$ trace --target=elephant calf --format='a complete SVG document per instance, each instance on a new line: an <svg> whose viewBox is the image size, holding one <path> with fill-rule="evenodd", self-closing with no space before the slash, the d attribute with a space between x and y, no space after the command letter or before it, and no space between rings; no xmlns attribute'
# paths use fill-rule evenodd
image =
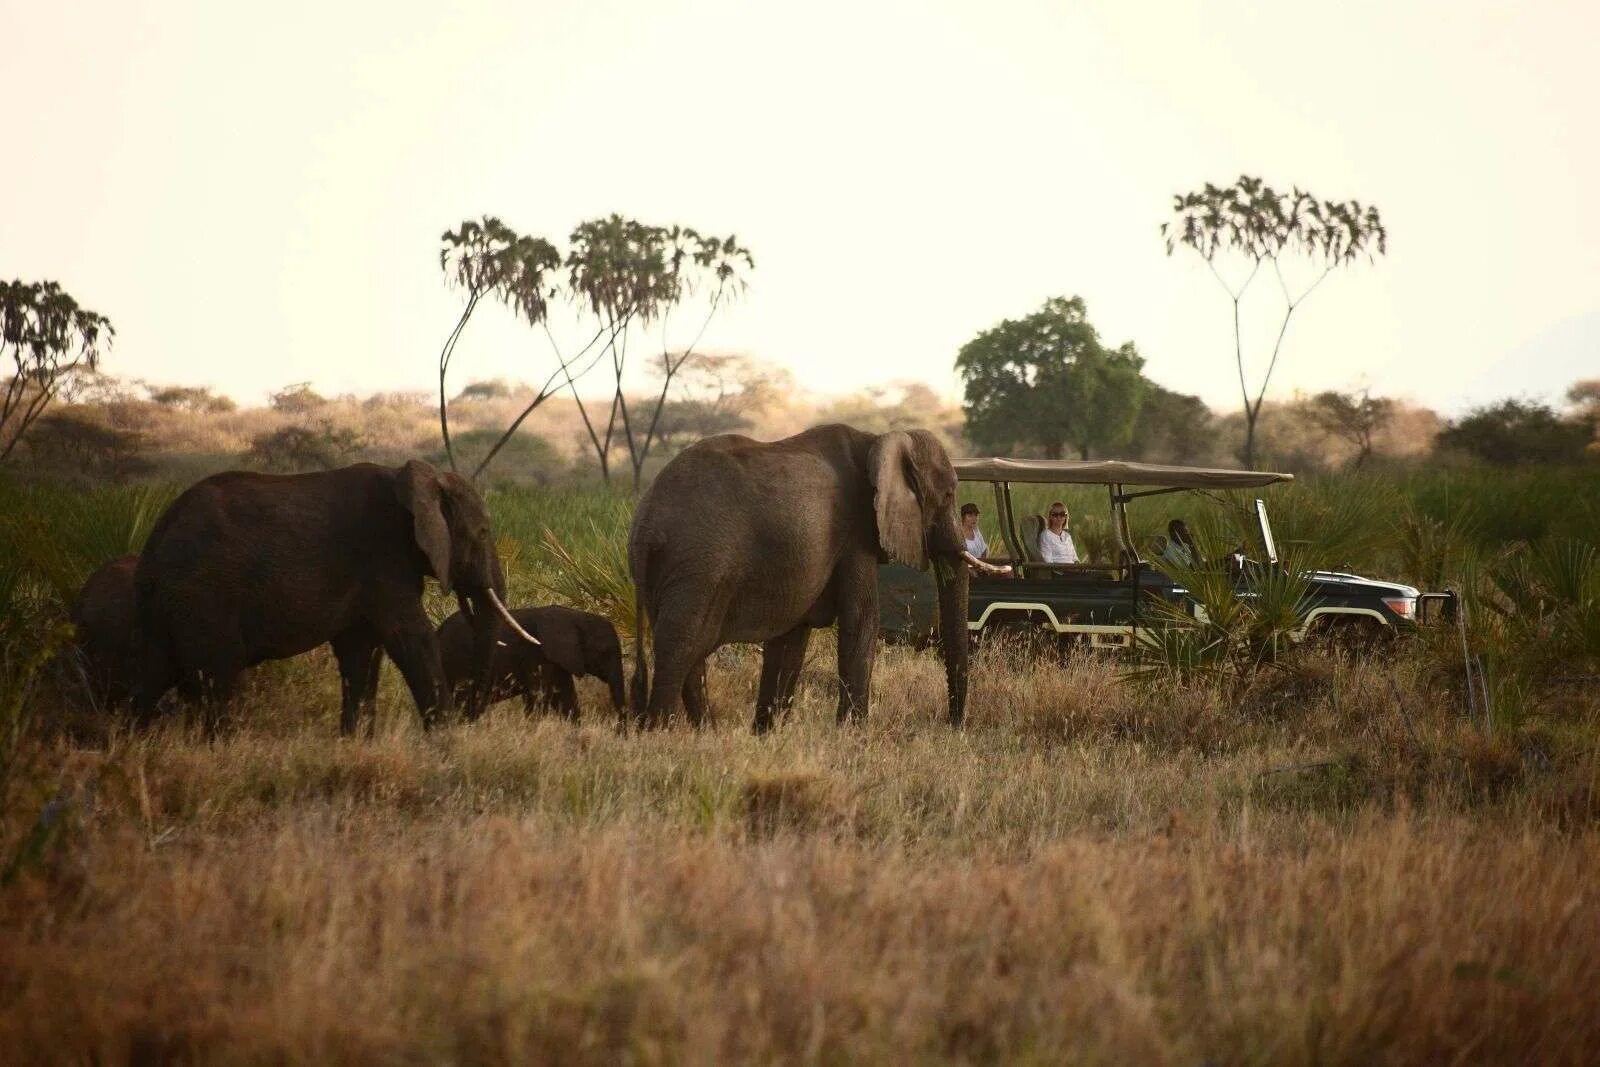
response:
<svg viewBox="0 0 1600 1067"><path fill-rule="evenodd" d="M623 673L620 642L611 623L601 616L561 606L514 609L511 614L522 627L540 640L537 646L517 639L501 622L490 666L490 692L479 700L469 701L469 706L482 707L520 694L528 712L542 699L575 722L580 711L573 678L581 674L603 679L609 688L614 710L620 712L624 705ZM473 686L473 637L471 621L459 611L440 624L437 634L443 668L453 693L464 694Z"/></svg>
<svg viewBox="0 0 1600 1067"><path fill-rule="evenodd" d="M135 615L135 572L139 556L126 554L103 565L88 578L71 606L70 619L77 632L77 644L82 655L91 699L98 704L109 705L125 701L131 696L133 683L132 644Z"/></svg>

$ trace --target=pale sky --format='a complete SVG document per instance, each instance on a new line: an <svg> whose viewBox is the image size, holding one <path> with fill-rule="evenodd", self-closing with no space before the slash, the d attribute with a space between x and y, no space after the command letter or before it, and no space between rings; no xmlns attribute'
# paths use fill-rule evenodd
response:
<svg viewBox="0 0 1600 1067"><path fill-rule="evenodd" d="M957 395L952 362L961 343L1001 318L1027 314L1049 296L1080 294L1107 341L1136 341L1157 381L1237 407L1226 301L1198 260L1166 257L1158 232L1174 192L1244 173L1379 205L1391 234L1390 255L1336 275L1301 309L1273 392L1364 385L1447 408L1511 393L1553 396L1575 377L1600 375L1600 3L1370 3L769 3L735 2L276 3L0 0L0 91L9 106L0 162L0 276L56 280L118 327L110 372L162 382L210 383L248 403L294 380L332 392L431 388L435 356L460 304L437 270L437 235L465 218L494 213L519 230L562 239L577 221L613 212L740 236L758 263L745 301L713 326L705 343L789 365L805 386L832 393L910 377ZM542 377L549 359L527 331L486 312L462 342L459 378Z"/></svg>

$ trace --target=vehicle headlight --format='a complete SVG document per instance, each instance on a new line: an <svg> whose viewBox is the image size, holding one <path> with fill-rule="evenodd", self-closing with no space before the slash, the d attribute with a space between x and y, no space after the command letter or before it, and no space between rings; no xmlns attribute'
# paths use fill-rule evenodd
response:
<svg viewBox="0 0 1600 1067"><path fill-rule="evenodd" d="M1394 597L1392 598L1382 598L1382 602L1397 615L1405 619L1414 621L1416 617L1416 597Z"/></svg>

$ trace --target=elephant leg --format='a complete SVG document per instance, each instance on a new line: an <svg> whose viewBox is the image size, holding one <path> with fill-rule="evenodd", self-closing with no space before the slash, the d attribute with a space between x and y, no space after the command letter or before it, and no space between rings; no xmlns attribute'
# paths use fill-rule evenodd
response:
<svg viewBox="0 0 1600 1067"><path fill-rule="evenodd" d="M678 710L684 686L694 665L704 654L695 647L701 638L694 627L681 620L665 615L656 625L654 641L654 674L645 711L639 727L663 727L669 724Z"/></svg>
<svg viewBox="0 0 1600 1067"><path fill-rule="evenodd" d="M573 676L564 670L552 669L550 683L551 705L569 721L575 723L579 721L580 710Z"/></svg>
<svg viewBox="0 0 1600 1067"><path fill-rule="evenodd" d="M683 685L682 696L688 720L692 727L698 729L704 726L706 718L706 659L703 659L691 669Z"/></svg>
<svg viewBox="0 0 1600 1067"><path fill-rule="evenodd" d="M237 678L244 668L244 656L242 648L226 626L215 626L178 633L175 642L177 658L181 665L178 684L181 696L198 708L203 729L208 736L214 735L232 699Z"/></svg>
<svg viewBox="0 0 1600 1067"><path fill-rule="evenodd" d="M135 649L136 661L133 666L135 681L132 704L133 721L140 726L149 726L157 715L159 701L178 681L172 662L171 648L164 635L160 638L148 637Z"/></svg>
<svg viewBox="0 0 1600 1067"><path fill-rule="evenodd" d="M337 635L331 643L337 660L341 677L341 733L347 736L354 734L359 721L364 717L369 735L373 725L373 708L381 662L381 647L375 635L364 626Z"/></svg>
<svg viewBox="0 0 1600 1067"><path fill-rule="evenodd" d="M412 695L425 728L433 728L449 708L450 696L444 677L438 646L432 626L418 604L414 613L391 628L384 639L384 649L400 670Z"/></svg>
<svg viewBox="0 0 1600 1067"><path fill-rule="evenodd" d="M526 715L531 716L548 710L552 703L553 681L549 665L541 663L526 662L518 664L511 679L522 695L523 708Z"/></svg>
<svg viewBox="0 0 1600 1067"><path fill-rule="evenodd" d="M802 623L787 633L764 643L762 669L753 732L760 734L772 729L776 715L787 714L803 665L809 641L810 627Z"/></svg>
<svg viewBox="0 0 1600 1067"><path fill-rule="evenodd" d="M731 600L738 588L732 582L721 582L706 590L696 590L693 596L668 598L660 610L650 613L654 644L653 653L655 676L651 687L643 725L663 726L669 723L676 712L690 677L720 644L719 636Z"/></svg>
<svg viewBox="0 0 1600 1067"><path fill-rule="evenodd" d="M836 597L837 617L839 691L836 721L842 724L849 719L864 720L868 711L871 679L878 629L878 610L876 588L876 562L870 559L857 563L847 561L841 565Z"/></svg>

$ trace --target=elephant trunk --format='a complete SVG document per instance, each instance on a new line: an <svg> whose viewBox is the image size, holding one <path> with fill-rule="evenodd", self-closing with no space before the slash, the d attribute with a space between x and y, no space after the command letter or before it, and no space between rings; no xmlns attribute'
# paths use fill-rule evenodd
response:
<svg viewBox="0 0 1600 1067"><path fill-rule="evenodd" d="M940 643L946 671L950 721L952 726L961 727L964 721L967 691L969 643L968 638L968 611L969 571L962 561L941 556L934 560L934 571L938 594Z"/></svg>
<svg viewBox="0 0 1600 1067"><path fill-rule="evenodd" d="M465 715L469 721L478 719L488 701L492 680L493 661L498 642L499 618L480 593L459 595L459 603L470 624L472 635L472 657Z"/></svg>

